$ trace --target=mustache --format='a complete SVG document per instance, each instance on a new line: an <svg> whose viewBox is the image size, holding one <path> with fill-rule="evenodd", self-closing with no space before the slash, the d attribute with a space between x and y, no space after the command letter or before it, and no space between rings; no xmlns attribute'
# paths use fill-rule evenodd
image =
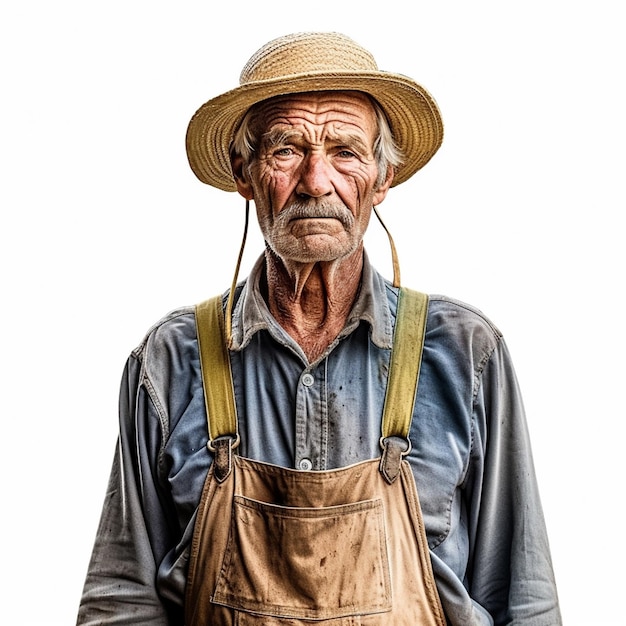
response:
<svg viewBox="0 0 626 626"><path fill-rule="evenodd" d="M346 227L351 227L354 222L354 217L351 212L343 203L321 199L310 199L306 200L297 200L284 207L276 217L276 221L280 221L286 223L293 220L309 218L332 218L337 219Z"/></svg>

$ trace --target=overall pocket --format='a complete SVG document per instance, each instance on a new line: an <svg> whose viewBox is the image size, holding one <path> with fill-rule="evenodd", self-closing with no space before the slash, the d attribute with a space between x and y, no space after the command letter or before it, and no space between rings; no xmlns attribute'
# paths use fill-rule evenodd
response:
<svg viewBox="0 0 626 626"><path fill-rule="evenodd" d="M391 611L392 603L383 504L378 498L345 505L320 508L294 508L265 503L235 495L228 543L212 601L249 615L238 620L238 624L291 624L300 620L337 620L337 624L352 624L351 616L364 616Z"/></svg>

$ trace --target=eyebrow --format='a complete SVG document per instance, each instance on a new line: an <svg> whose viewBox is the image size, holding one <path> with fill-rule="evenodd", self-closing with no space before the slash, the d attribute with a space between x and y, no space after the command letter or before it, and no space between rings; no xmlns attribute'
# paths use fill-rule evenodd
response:
<svg viewBox="0 0 626 626"><path fill-rule="evenodd" d="M372 149L365 143L360 135L349 132L344 133L335 133L327 135L324 143L339 146L344 146L353 148L365 154L369 153ZM304 136L302 132L294 129L272 129L263 134L262 140L265 145L272 146L287 144L295 140L296 144L300 143Z"/></svg>
<svg viewBox="0 0 626 626"><path fill-rule="evenodd" d="M268 145L273 146L289 143L293 137L302 137L302 133L295 130L288 130L272 129L262 135L262 142Z"/></svg>

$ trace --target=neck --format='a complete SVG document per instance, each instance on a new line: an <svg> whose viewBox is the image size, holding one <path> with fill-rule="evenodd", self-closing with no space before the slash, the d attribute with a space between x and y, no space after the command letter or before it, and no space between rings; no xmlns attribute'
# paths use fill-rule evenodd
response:
<svg viewBox="0 0 626 626"><path fill-rule="evenodd" d="M268 303L271 312L278 322L301 347L311 363L319 358L337 336L344 326L359 288L363 264L363 250L361 246L357 251L344 259L328 262L302 263L287 263L268 250L266 254L266 259L268 290Z"/></svg>

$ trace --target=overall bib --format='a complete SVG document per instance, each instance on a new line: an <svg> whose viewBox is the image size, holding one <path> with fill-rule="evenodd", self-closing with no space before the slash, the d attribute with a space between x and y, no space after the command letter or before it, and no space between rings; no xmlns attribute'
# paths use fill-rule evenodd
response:
<svg viewBox="0 0 626 626"><path fill-rule="evenodd" d="M232 454L239 441L221 298L198 305L196 315L209 428L209 446L214 454L197 513L191 549L185 603L186 626L432 626L446 626L434 580L418 496L412 472L406 459L408 436L420 366L428 299L423 294L401 289L382 424L381 457L339 469L324 471L303 471L284 468Z"/></svg>

